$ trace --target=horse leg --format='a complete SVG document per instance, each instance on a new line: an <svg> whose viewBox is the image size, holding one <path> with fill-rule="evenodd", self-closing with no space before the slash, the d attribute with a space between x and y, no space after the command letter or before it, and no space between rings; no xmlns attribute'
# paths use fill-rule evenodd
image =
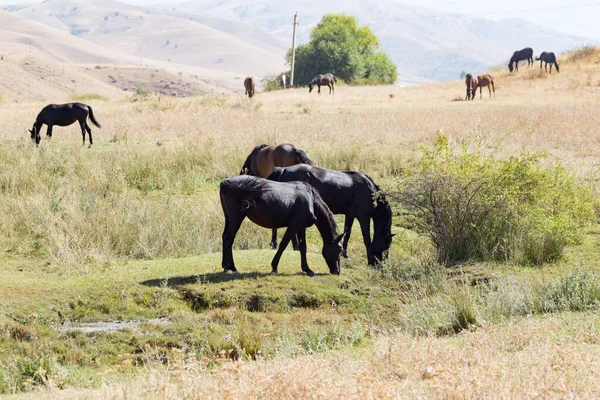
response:
<svg viewBox="0 0 600 400"><path fill-rule="evenodd" d="M272 232L272 236L270 246L271 244L272 249L276 249L277 247L277 229L273 229Z"/></svg>
<svg viewBox="0 0 600 400"><path fill-rule="evenodd" d="M288 227L284 235L281 240L279 247L273 259L271 264L272 268L272 273L278 273L278 264L283 252L289 243L292 237L296 235L296 230L290 227Z"/></svg>
<svg viewBox="0 0 600 400"><path fill-rule="evenodd" d="M85 126L86 122L81 120L79 121L82 133L83 145L85 145L85 139L86 133Z"/></svg>
<svg viewBox="0 0 600 400"><path fill-rule="evenodd" d="M46 135L47 133L47 137L50 138L52 137L52 127L53 127L52 125L48 125Z"/></svg>
<svg viewBox="0 0 600 400"><path fill-rule="evenodd" d="M225 221L225 226L222 237L222 247L223 245L222 254L222 266L225 272L230 271L237 274L237 270L235 267L232 250L232 246L236 235L240 227L242 222L245 217L245 213L233 220L226 212Z"/></svg>
<svg viewBox="0 0 600 400"><path fill-rule="evenodd" d="M346 216L344 229L345 235L343 241L343 251L342 256L345 258L349 258L347 254L347 248L354 220L354 217L350 216Z"/></svg>
<svg viewBox="0 0 600 400"><path fill-rule="evenodd" d="M366 217L358 218L362 233L363 237L363 241L365 245L367 252L367 258L369 266L375 266L375 262L374 258L372 254L371 246L370 227L370 217Z"/></svg>
<svg viewBox="0 0 600 400"><path fill-rule="evenodd" d="M552 69L553 65L554 64L550 63L550 75L552 73Z"/></svg>
<svg viewBox="0 0 600 400"><path fill-rule="evenodd" d="M483 86L481 86L479 87L480 91L480 99L482 99L482 90Z"/></svg>
<svg viewBox="0 0 600 400"><path fill-rule="evenodd" d="M90 127L89 124L85 123L85 128L88 134L89 140L89 147L91 147L93 143L92 136L92 132Z"/></svg>
<svg viewBox="0 0 600 400"><path fill-rule="evenodd" d="M495 97L495 86L493 81L491 81L491 85L494 95L494 99Z"/></svg>
<svg viewBox="0 0 600 400"><path fill-rule="evenodd" d="M491 82L489 86L488 84L489 95L490 99L492 97L492 93Z"/></svg>
<svg viewBox="0 0 600 400"><path fill-rule="evenodd" d="M316 85L318 86L318 93L321 94L320 89L321 85L320 84Z"/></svg>
<svg viewBox="0 0 600 400"><path fill-rule="evenodd" d="M298 243L301 257L301 269L310 277L314 276L314 272L308 267L306 252L307 252L306 241L306 230L304 229L299 230L297 235L298 239Z"/></svg>
<svg viewBox="0 0 600 400"><path fill-rule="evenodd" d="M293 250L295 251L299 251L299 239L297 235L293 235L291 239L292 245Z"/></svg>

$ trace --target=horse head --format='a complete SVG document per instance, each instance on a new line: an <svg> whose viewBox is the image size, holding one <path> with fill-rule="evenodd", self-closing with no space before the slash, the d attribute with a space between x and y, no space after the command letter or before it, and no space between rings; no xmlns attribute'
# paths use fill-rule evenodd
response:
<svg viewBox="0 0 600 400"><path fill-rule="evenodd" d="M508 65L509 70L512 74L514 68L513 65L512 59L511 61Z"/></svg>
<svg viewBox="0 0 600 400"><path fill-rule="evenodd" d="M322 254L329 268L331 274L340 275L340 259L343 249L341 242L344 237L346 233L345 232L335 237L331 243L323 245Z"/></svg>
<svg viewBox="0 0 600 400"><path fill-rule="evenodd" d="M377 264L387 259L388 252L390 247L391 247L392 239L395 235L390 233L388 234L379 235L375 234L373 240L371 244L371 252L374 258L374 263Z"/></svg>
<svg viewBox="0 0 600 400"><path fill-rule="evenodd" d="M312 82L311 83L310 82L308 86L309 90L309 93L313 92L312 91L314 86Z"/></svg>
<svg viewBox="0 0 600 400"><path fill-rule="evenodd" d="M31 130L27 130L29 131L31 135L31 139L37 143L38 145L41 139L40 137L38 128L34 125Z"/></svg>

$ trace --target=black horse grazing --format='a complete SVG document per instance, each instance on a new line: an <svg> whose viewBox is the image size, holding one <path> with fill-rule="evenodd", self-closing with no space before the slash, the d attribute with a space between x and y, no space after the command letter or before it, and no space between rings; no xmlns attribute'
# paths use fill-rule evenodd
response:
<svg viewBox="0 0 600 400"><path fill-rule="evenodd" d="M559 73L559 65L557 62L555 54L552 52L542 52L538 58L535 59L539 61L540 61L540 71L542 68L542 63L545 63L544 68L547 73L548 71L547 67L549 63L550 65L550 73L552 73L552 66L554 65L556 68L557 73Z"/></svg>
<svg viewBox="0 0 600 400"><path fill-rule="evenodd" d="M329 86L329 94L335 91L334 88L334 83L338 83L334 75L330 73L324 75L320 74L314 77L312 81L308 84L309 89L309 93L311 93L315 85L318 86L318 92L320 95L320 86Z"/></svg>
<svg viewBox="0 0 600 400"><path fill-rule="evenodd" d="M515 51L509 62L508 66L510 73L514 70L518 71L518 65L519 61L527 60L529 66L534 64L533 55L533 49L528 47L519 51Z"/></svg>
<svg viewBox="0 0 600 400"><path fill-rule="evenodd" d="M246 216L257 225L272 229L288 227L271 264L273 273L277 273L280 257L293 236L298 235L301 257L301 269L311 277L314 273L308 266L306 255L306 228L316 224L323 240L322 254L332 274L340 274L340 258L342 251L341 241L345 234L338 235L335 221L330 210L315 189L303 182L279 183L256 177L242 175L228 178L220 183L220 198L225 217L225 226L223 234L223 251L222 266L225 272L237 273L233 258L232 245L242 222Z"/></svg>
<svg viewBox="0 0 600 400"><path fill-rule="evenodd" d="M91 129L87 123L88 114L93 124L100 128L101 126L95 118L91 107L81 103L70 103L60 105L54 104L46 105L38 115L32 129L30 131L32 140L39 144L41 140L40 133L43 124L47 124L47 136L52 138L52 128L54 125L61 126L68 126L78 121L81 128L83 139L84 146L86 130L89 136L89 146L91 147L93 143Z"/></svg>
<svg viewBox="0 0 600 400"><path fill-rule="evenodd" d="M275 168L269 179L281 182L299 181L306 182L316 189L332 212L345 215L345 236L343 244L344 254L347 258L347 246L354 220L358 218L367 252L368 265L375 266L380 261L384 260L390 247L393 236L391 232L392 214L391 208L384 195L380 193L376 199L372 197L381 190L368 175L359 172L330 170L304 164L300 164L285 168ZM371 240L370 227L371 217L373 219L374 231L373 240Z"/></svg>

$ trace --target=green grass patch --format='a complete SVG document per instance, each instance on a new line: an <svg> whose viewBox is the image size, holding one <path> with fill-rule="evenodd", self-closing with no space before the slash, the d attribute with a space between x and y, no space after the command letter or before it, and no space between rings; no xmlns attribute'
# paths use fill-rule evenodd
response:
<svg viewBox="0 0 600 400"><path fill-rule="evenodd" d="M88 93L84 94L74 94L71 96L71 100L79 102L89 101L91 100L108 101L109 99L105 96L100 95L95 93Z"/></svg>

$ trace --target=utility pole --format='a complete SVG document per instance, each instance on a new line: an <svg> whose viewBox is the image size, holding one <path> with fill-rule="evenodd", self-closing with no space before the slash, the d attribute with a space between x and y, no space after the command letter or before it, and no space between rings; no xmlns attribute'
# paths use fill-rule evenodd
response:
<svg viewBox="0 0 600 400"><path fill-rule="evenodd" d="M290 74L290 87L292 87L293 89L294 83L294 78L295 56L295 51L296 29L297 24L298 26L297 19L297 11L294 16L293 32L292 47L291 71Z"/></svg>

